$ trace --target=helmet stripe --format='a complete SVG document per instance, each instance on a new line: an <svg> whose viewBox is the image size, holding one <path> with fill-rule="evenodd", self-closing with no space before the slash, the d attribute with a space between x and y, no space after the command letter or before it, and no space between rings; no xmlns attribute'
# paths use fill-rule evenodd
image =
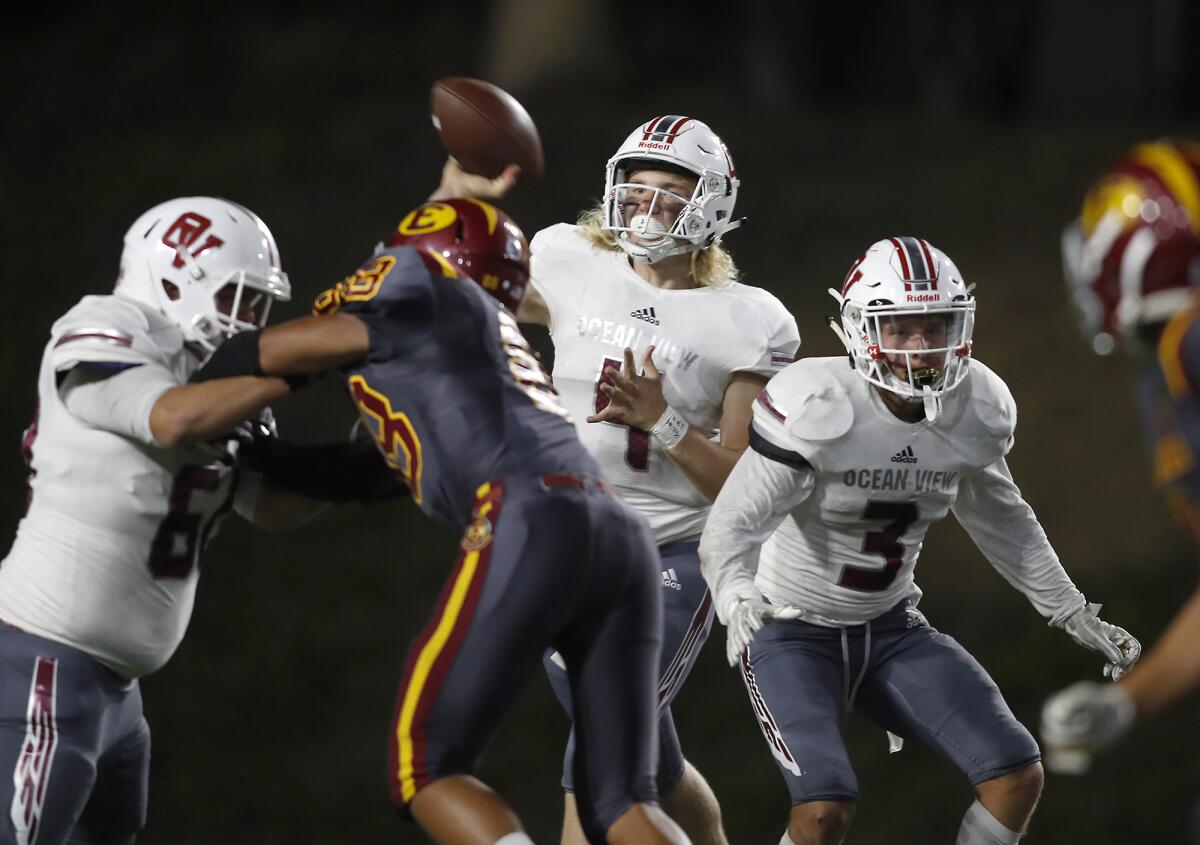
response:
<svg viewBox="0 0 1200 845"><path fill-rule="evenodd" d="M668 142L673 142L676 135L682 127L690 118L685 116L680 118L670 127Z"/></svg>
<svg viewBox="0 0 1200 845"><path fill-rule="evenodd" d="M496 210L493 206L487 203L471 197L467 197L466 199L478 206L483 210L488 224L488 235L494 234L498 222Z"/></svg>
<svg viewBox="0 0 1200 845"><path fill-rule="evenodd" d="M1168 189L1176 200L1189 214L1191 230L1195 233L1200 233L1200 188L1197 184L1196 174L1189 161L1176 149L1166 143L1152 143L1139 146L1134 152L1133 159L1152 170Z"/></svg>
<svg viewBox="0 0 1200 845"><path fill-rule="evenodd" d="M655 126L662 117L657 116L648 122L643 129L643 141L649 140Z"/></svg>
<svg viewBox="0 0 1200 845"><path fill-rule="evenodd" d="M892 243L900 259L902 271L902 277L904 281L911 281L912 277L907 257L904 249L900 243L895 237L887 239Z"/></svg>
<svg viewBox="0 0 1200 845"><path fill-rule="evenodd" d="M932 280L937 277L937 271L935 263L933 260L928 242L923 239L916 239L920 246L924 256L928 270L928 278Z"/></svg>
<svg viewBox="0 0 1200 845"><path fill-rule="evenodd" d="M900 241L908 255L911 264L913 281L924 281L932 278L931 269L926 263L916 239L912 237L899 237Z"/></svg>

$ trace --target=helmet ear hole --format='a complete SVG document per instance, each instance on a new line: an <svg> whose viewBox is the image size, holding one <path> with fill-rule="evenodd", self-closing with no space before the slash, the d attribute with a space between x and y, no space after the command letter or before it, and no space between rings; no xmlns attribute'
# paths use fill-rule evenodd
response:
<svg viewBox="0 0 1200 845"><path fill-rule="evenodd" d="M174 301L178 300L181 295L179 288L173 283L166 279L161 279L161 285L169 300Z"/></svg>

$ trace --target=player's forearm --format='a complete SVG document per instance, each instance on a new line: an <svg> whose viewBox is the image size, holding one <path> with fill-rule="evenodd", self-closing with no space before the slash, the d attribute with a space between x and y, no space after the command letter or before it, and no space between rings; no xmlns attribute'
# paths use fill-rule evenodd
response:
<svg viewBox="0 0 1200 845"><path fill-rule="evenodd" d="M715 500L730 473L742 454L742 450L731 449L709 439L692 426L675 445L664 451L677 464L692 483L710 501Z"/></svg>
<svg viewBox="0 0 1200 845"><path fill-rule="evenodd" d="M259 365L265 374L282 376L313 374L339 368L363 358L369 349L369 335L366 325L356 317L345 313L325 316L304 317L274 326L263 331L259 340Z"/></svg>
<svg viewBox="0 0 1200 845"><path fill-rule="evenodd" d="M1195 646L1200 640L1200 590L1197 590L1176 615L1156 645L1127 677L1120 681L1120 685L1133 699L1140 717L1154 716L1200 686L1200 650Z"/></svg>
<svg viewBox="0 0 1200 845"><path fill-rule="evenodd" d="M150 412L151 433L159 444L167 447L206 440L223 435L289 392L289 387L282 379L243 376L177 386L169 389L158 398Z"/></svg>

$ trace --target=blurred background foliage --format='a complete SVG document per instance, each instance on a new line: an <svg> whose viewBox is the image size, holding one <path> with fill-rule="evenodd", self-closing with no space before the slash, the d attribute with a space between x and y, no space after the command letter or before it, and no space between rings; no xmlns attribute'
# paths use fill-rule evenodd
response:
<svg viewBox="0 0 1200 845"><path fill-rule="evenodd" d="M1078 334L1061 279L1057 240L1091 179L1128 144L1160 135L1200 136L1200 57L1186 49L1200 34L1200 11L1184 0L936 0L842 4L502 0L448 4L54 4L7 12L1 32L0 266L9 294L1 320L6 379L0 418L0 525L13 531L25 504L18 439L34 408L36 369L50 323L84 294L112 289L124 229L145 208L177 194L225 195L257 211L274 231L297 296L275 319L303 314L312 296L350 271L436 183L443 155L428 118L428 84L442 75L477 75L507 87L526 104L542 131L549 177L542 185L520 187L503 204L530 234L597 201L605 162L630 129L658 113L701 117L727 140L744 184L738 207L749 223L727 241L748 282L774 291L797 317L807 356L839 353L823 321L847 266L871 241L893 234L921 234L952 255L979 297L976 355L1006 378L1022 410L1011 468L1079 585L1115 621L1151 643L1196 582L1195 552L1154 492L1130 394L1137 365L1122 357L1096 358ZM384 778L386 734L406 643L422 626L456 548L456 538L406 506L338 507L291 534L264 535L231 519L209 548L191 631L169 666L142 682L155 745L147 844L424 842L421 832L392 818ZM1033 728L1044 695L1080 677L1099 677L1100 663L1052 629L995 574L954 523L934 528L917 572L927 616L971 650L997 679L1018 716ZM1029 838L1032 843L1179 842L1200 785L1193 700L1137 732L1082 779L1050 778ZM786 820L787 796L733 672L724 665L719 628L675 706L686 753L714 784L734 843L776 843ZM918 746L889 757L882 731L855 716L846 727L864 796L849 842L949 843L972 792L958 771ZM558 840L560 754L568 723L537 676L486 757L480 774L513 802L539 843ZM352 417L337 384L326 382L276 408L283 433L302 441L343 437Z"/></svg>

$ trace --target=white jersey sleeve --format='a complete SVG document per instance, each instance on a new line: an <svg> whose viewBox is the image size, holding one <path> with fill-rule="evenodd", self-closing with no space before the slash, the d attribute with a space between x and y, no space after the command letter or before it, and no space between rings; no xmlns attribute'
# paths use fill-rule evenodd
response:
<svg viewBox="0 0 1200 845"><path fill-rule="evenodd" d="M1086 603L1083 596L1066 573L1031 507L1027 504L1013 480L1005 461L1002 457L977 473L964 477L959 486L958 499L952 507L954 515L989 561L1008 582L1026 596L1039 613L1057 625Z"/></svg>
<svg viewBox="0 0 1200 845"><path fill-rule="evenodd" d="M31 500L11 549L0 568L0 619L37 635L76 647L125 677L138 677L161 667L181 641L190 618L198 575L198 554L231 506L237 476L232 453L221 444L200 444L166 449L147 439L148 408L167 383L182 384L196 365L177 328L163 316L119 296L87 297L54 325L38 372L38 412L28 434ZM115 369L117 374L97 382L70 376L80 366L92 371ZM125 401L130 407L108 407Z"/></svg>
<svg viewBox="0 0 1200 845"><path fill-rule="evenodd" d="M756 288L744 288L749 294L741 305L730 310L730 320L753 342L740 351L741 362L735 365L736 370L772 377L794 361L801 340L795 320L778 299L766 291Z"/></svg>
<svg viewBox="0 0 1200 845"><path fill-rule="evenodd" d="M770 451L771 457L752 447L744 452L735 465L713 505L701 539L699 551L702 574L712 593L717 614L722 624L727 624L729 609L734 601L742 598L759 599L761 594L754 582L761 546L791 510L799 506L810 494L814 485L814 475L809 467L793 460L780 459L778 452Z"/></svg>
<svg viewBox="0 0 1200 845"><path fill-rule="evenodd" d="M700 535L711 503L648 432L617 422L587 423L608 401L599 388L606 366L620 367L627 347L638 361L648 346L654 345L654 363L662 375L666 401L703 436L717 440L724 398L731 379L739 372L775 373L791 362L798 340L794 320L774 297L761 290L735 282L717 287L659 289L637 275L624 252L594 246L575 225L559 224L537 233L532 244L531 281L546 303L555 352L553 379L581 440L622 496L647 519L659 545Z"/></svg>
<svg viewBox="0 0 1200 845"><path fill-rule="evenodd" d="M158 445L151 430L150 417L152 409L165 392L178 384L173 374L162 365L156 363L118 364L120 370L84 365L77 366L66 375L58 389L67 410L87 425L94 428L126 436L148 445Z"/></svg>

